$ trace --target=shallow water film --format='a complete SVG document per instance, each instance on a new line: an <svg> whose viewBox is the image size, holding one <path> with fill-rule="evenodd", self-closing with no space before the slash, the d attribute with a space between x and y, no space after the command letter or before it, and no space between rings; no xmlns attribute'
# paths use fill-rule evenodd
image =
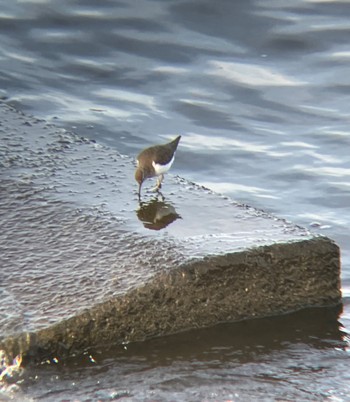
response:
<svg viewBox="0 0 350 402"><path fill-rule="evenodd" d="M53 401L124 400L172 401L176 400L289 401L350 401L349 371L350 291L350 134L349 130L350 80L349 58L350 3L346 1L300 0L289 2L275 0L265 1L190 0L176 1L21 0L15 1L0 0L0 98L21 110L132 156L148 145L164 142L180 133L182 137L171 172L203 185L243 203L263 209L334 239L342 249L342 275L343 309L314 309L282 317L225 325L138 344L89 351L83 358L73 358L65 362L53 360L24 369L18 388L2 387L0 398Z"/></svg>

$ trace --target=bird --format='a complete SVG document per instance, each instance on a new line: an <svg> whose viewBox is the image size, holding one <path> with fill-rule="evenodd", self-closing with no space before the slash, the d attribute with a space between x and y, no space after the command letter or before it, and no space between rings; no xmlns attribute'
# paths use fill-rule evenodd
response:
<svg viewBox="0 0 350 402"><path fill-rule="evenodd" d="M156 187L152 190L157 191L161 188L164 175L170 168L174 161L176 152L181 136L180 134L173 140L165 144L152 146L141 151L137 157L137 167L135 173L135 179L139 185L138 193L139 199L141 196L141 188L144 181L149 178L157 177Z"/></svg>

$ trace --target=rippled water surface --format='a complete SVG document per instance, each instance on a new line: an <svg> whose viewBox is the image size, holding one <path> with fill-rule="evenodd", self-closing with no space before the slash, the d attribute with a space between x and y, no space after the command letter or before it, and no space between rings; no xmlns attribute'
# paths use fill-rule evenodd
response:
<svg viewBox="0 0 350 402"><path fill-rule="evenodd" d="M350 136L349 125L350 91L350 2L317 0L270 1L186 0L181 1L53 0L0 0L0 96L15 107L113 147L126 154L134 155L146 145L161 142L178 134L183 135L172 171L240 201L269 211L335 239L342 249L342 278L344 311L338 316L336 311L310 312L252 323L236 324L108 351L97 351L84 362L51 363L37 368L34 375L26 380L22 396L42 400L191 400L313 400L350 401L348 338L350 327L349 295L350 291Z"/></svg>

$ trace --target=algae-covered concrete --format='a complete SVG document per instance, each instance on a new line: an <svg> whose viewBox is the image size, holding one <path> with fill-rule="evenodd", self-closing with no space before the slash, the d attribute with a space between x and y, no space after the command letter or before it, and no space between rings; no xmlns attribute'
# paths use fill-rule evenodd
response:
<svg viewBox="0 0 350 402"><path fill-rule="evenodd" d="M128 342L223 322L283 313L306 307L332 305L340 302L339 249L331 240L310 234L304 229L228 199L180 178L168 175L164 187L164 198L146 195L139 206L133 174L134 164L131 158L16 111L0 103L0 265L1 285L0 324L0 347L13 354L58 355L82 351L88 347L108 342Z"/></svg>

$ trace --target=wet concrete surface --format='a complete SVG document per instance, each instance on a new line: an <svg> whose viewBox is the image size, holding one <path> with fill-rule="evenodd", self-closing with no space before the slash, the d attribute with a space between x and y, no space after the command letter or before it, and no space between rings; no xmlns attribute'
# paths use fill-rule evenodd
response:
<svg viewBox="0 0 350 402"><path fill-rule="evenodd" d="M310 234L304 229L255 209L235 202L176 176L167 175L161 196L145 194L139 206L132 158L21 113L1 103L0 108L0 230L1 299L0 310L1 346L11 354L60 355L76 353L102 343L123 343L224 322L278 314L307 307L333 305L340 302L339 249L330 239ZM176 160L171 171L176 173Z"/></svg>

